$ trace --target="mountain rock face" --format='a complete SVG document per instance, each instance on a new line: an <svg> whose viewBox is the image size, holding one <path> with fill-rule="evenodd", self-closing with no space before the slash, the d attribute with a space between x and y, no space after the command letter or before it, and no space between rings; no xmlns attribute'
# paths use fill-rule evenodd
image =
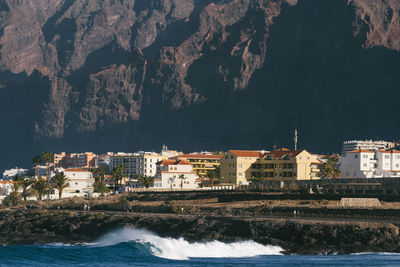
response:
<svg viewBox="0 0 400 267"><path fill-rule="evenodd" d="M341 142L348 138L398 138L400 127L398 106L400 78L400 1L396 0L203 0L39 0L35 1L0 0L0 86L1 158L0 169L28 163L33 154L44 149L74 151L91 150L97 152L143 149L147 150L158 149L163 142L182 150L223 150L229 148L270 148L274 142L282 146L291 146L293 128L299 128L301 147L319 152L339 151Z"/></svg>

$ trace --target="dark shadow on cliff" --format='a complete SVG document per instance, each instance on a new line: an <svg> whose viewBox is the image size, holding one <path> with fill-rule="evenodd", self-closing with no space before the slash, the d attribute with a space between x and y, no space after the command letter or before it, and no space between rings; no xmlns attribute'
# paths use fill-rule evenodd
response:
<svg viewBox="0 0 400 267"><path fill-rule="evenodd" d="M2 127L0 133L0 151L6 156L2 157L2 161L0 165L0 169L6 168L30 166L32 155L36 152L33 146L33 140L35 133L35 123L41 119L43 106L43 99L47 99L50 92L50 85L48 78L35 71L32 75L28 77L24 74L14 74L7 72L0 72L0 79L3 85L0 91L0 119Z"/></svg>

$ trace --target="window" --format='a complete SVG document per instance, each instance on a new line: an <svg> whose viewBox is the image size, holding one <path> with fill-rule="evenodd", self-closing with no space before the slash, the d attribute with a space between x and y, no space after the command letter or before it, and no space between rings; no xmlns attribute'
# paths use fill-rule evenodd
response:
<svg viewBox="0 0 400 267"><path fill-rule="evenodd" d="M358 158L358 154L353 155L356 157L354 158Z"/></svg>
<svg viewBox="0 0 400 267"><path fill-rule="evenodd" d="M239 173L239 177L242 177L242 173L240 171Z"/></svg>
<svg viewBox="0 0 400 267"><path fill-rule="evenodd" d="M383 158L388 159L391 157L389 155L384 155L386 156Z"/></svg>
<svg viewBox="0 0 400 267"><path fill-rule="evenodd" d="M368 158L368 155L363 155L363 158Z"/></svg>
<svg viewBox="0 0 400 267"><path fill-rule="evenodd" d="M366 167L367 167L367 163L364 163L363 166Z"/></svg>
<svg viewBox="0 0 400 267"><path fill-rule="evenodd" d="M398 168L399 168L399 164L396 164L395 167Z"/></svg>
<svg viewBox="0 0 400 267"><path fill-rule="evenodd" d="M242 164L239 164L239 168L242 168Z"/></svg>

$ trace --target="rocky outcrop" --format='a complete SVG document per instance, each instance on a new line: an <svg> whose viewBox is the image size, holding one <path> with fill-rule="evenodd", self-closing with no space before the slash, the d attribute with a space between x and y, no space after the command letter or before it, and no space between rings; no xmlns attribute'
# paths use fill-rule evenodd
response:
<svg viewBox="0 0 400 267"><path fill-rule="evenodd" d="M70 147L72 139L79 149L103 151L101 147L86 146L86 135L100 136L105 132L116 140L132 143L132 139L146 147L138 138L166 128L171 129L157 145L167 142L180 146L190 142L181 136L193 136L193 147L183 145L185 150L210 145L210 149L224 149L228 146L243 146L243 136L254 136L248 146L265 146L277 141L284 146L287 139L283 133L295 127L304 128L304 143L313 140L316 151L328 151L339 145L343 136L372 137L372 131L365 129L364 110L352 112L353 101L360 101L356 96L362 95L370 106L396 99L398 79L395 71L399 48L399 3L394 0L341 1L265 0L194 1L190 0L134 0L112 1L87 0L27 1L0 0L0 102L4 119L11 122L6 127L15 134L0 133L0 138L10 145L22 139L33 153L44 146L57 150ZM385 132L396 132L399 124L386 116L392 104L388 103L382 113L378 112L369 121L374 121L372 128L385 128ZM35 90L34 106L6 109L8 98L24 99L29 102L30 90ZM328 145L322 136L333 134L329 126L349 128L346 133L335 132ZM12 155L2 168L15 161L18 155L11 146L5 146L5 154ZM204 127L211 129L219 127L224 130L214 132L212 141L207 139ZM22 113L32 114L23 122L24 129L17 123ZM383 87L382 95L375 98L373 88ZM121 137L119 127L123 127L130 137ZM333 90L337 93L326 98ZM118 147L118 142L109 145Z"/></svg>
<svg viewBox="0 0 400 267"><path fill-rule="evenodd" d="M134 214L114 212L92 212L88 213L61 211L17 211L9 212L1 211L0 216L0 244L4 245L21 244L42 244L59 242L70 243L79 243L93 241L110 230L125 226L146 229L150 230L162 236L175 237L182 237L194 241L208 241L217 240L228 242L243 240L253 240L263 244L278 245L282 247L285 253L318 254L333 253L376 252L399 252L399 225L387 223L369 223L347 222L311 221L276 219L259 219L215 216L205 216L141 214Z"/></svg>
<svg viewBox="0 0 400 267"><path fill-rule="evenodd" d="M351 1L356 8L357 19L356 23L357 23L356 33L359 33L366 25L366 36L365 47L383 46L384 47L395 50L400 51L400 2L395 0L381 1L373 1L353 0Z"/></svg>

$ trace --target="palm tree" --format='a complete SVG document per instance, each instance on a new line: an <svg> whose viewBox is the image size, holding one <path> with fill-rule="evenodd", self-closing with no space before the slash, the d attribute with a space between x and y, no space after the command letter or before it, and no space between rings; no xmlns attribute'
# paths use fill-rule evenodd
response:
<svg viewBox="0 0 400 267"><path fill-rule="evenodd" d="M182 180L181 181L181 185L180 186L182 190L183 188L183 181L187 179L187 177L186 177L182 174L178 176L178 179Z"/></svg>
<svg viewBox="0 0 400 267"><path fill-rule="evenodd" d="M43 163L41 162L43 161L41 156L39 155L35 155L32 160L33 165L36 166Z"/></svg>
<svg viewBox="0 0 400 267"><path fill-rule="evenodd" d="M124 175L125 170L125 166L122 164L112 170L112 174L114 181L114 191L117 191L119 187L119 183L121 183Z"/></svg>
<svg viewBox="0 0 400 267"><path fill-rule="evenodd" d="M12 181L14 182L10 185L12 193L16 195L20 194L19 193L20 188L21 190L21 185L20 181Z"/></svg>
<svg viewBox="0 0 400 267"><path fill-rule="evenodd" d="M213 170L211 170L207 171L207 174L210 180L210 186L213 187L215 180L220 178L220 166L217 167Z"/></svg>
<svg viewBox="0 0 400 267"><path fill-rule="evenodd" d="M33 179L31 178L27 178L23 180L19 183L21 183L22 191L22 196L24 199L24 201L26 201L28 196L31 194L30 190L28 189L33 183Z"/></svg>
<svg viewBox="0 0 400 267"><path fill-rule="evenodd" d="M340 172L338 166L338 156L328 156L326 162L322 164L321 177L324 178L339 178L340 176Z"/></svg>
<svg viewBox="0 0 400 267"><path fill-rule="evenodd" d="M170 186L171 190L172 190L174 182L175 182L175 177L170 177L169 176L168 181L170 184Z"/></svg>
<svg viewBox="0 0 400 267"><path fill-rule="evenodd" d="M100 180L95 181L93 185L94 187L94 191L100 193L102 197L108 190L103 178L98 179Z"/></svg>
<svg viewBox="0 0 400 267"><path fill-rule="evenodd" d="M64 189L70 186L69 182L68 182L69 180L63 172L59 172L54 176L52 180L52 184L54 188L58 189L59 195L59 199L63 198L62 197L62 194Z"/></svg>
<svg viewBox="0 0 400 267"><path fill-rule="evenodd" d="M21 182L23 179L23 177L17 174L13 176L13 182L10 186L13 194L18 195L19 191L21 188Z"/></svg>
<svg viewBox="0 0 400 267"><path fill-rule="evenodd" d="M47 165L53 162L54 160L54 156L52 152L50 151L43 151L40 156L43 162L45 162Z"/></svg>
<svg viewBox="0 0 400 267"><path fill-rule="evenodd" d="M154 177L148 176L138 176L137 179L139 180L144 184L145 188L149 188L152 185L154 181Z"/></svg>
<svg viewBox="0 0 400 267"><path fill-rule="evenodd" d="M37 195L38 200L42 200L42 196L49 190L49 183L47 179L42 178L38 178L33 184L32 186L35 191Z"/></svg>

